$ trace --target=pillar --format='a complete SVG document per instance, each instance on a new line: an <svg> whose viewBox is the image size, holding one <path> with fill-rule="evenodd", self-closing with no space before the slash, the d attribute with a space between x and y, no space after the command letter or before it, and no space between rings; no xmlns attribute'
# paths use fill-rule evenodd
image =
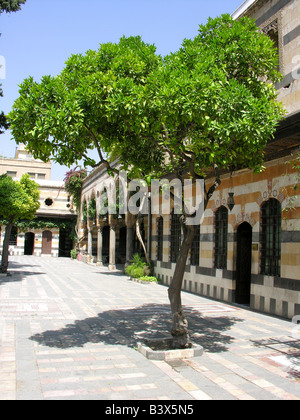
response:
<svg viewBox="0 0 300 420"><path fill-rule="evenodd" d="M88 257L92 258L92 239L93 241L92 232L92 227L88 227Z"/></svg>
<svg viewBox="0 0 300 420"><path fill-rule="evenodd" d="M103 266L103 260L102 256L103 246L103 226L98 226L98 230L97 245L97 265L99 266Z"/></svg>
<svg viewBox="0 0 300 420"><path fill-rule="evenodd" d="M125 268L129 265L131 260L132 260L133 255L134 235L135 217L132 215L128 213L125 218L126 228L127 228L126 239L126 259Z"/></svg>
<svg viewBox="0 0 300 420"><path fill-rule="evenodd" d="M110 235L109 254L109 267L108 267L110 271L116 270L115 260L116 258L116 227L115 225L111 225L110 228Z"/></svg>

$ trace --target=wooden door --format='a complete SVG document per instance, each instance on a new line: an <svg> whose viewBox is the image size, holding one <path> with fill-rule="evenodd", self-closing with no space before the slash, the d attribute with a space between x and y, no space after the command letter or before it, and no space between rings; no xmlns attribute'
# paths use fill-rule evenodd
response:
<svg viewBox="0 0 300 420"><path fill-rule="evenodd" d="M42 237L42 254L49 255L51 255L52 249L52 232L50 231L44 231Z"/></svg>

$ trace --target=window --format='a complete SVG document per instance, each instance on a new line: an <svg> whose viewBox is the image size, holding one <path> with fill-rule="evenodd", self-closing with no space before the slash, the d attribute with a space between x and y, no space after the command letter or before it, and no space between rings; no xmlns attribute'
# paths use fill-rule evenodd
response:
<svg viewBox="0 0 300 420"><path fill-rule="evenodd" d="M7 171L7 176L13 178L15 178L17 176L17 172L9 171Z"/></svg>
<svg viewBox="0 0 300 420"><path fill-rule="evenodd" d="M217 211L215 215L215 268L222 269L227 269L227 253L228 231L228 210L222 205Z"/></svg>
<svg viewBox="0 0 300 420"><path fill-rule="evenodd" d="M47 207L48 207L52 206L54 202L53 201L51 198L47 198L44 202Z"/></svg>
<svg viewBox="0 0 300 420"><path fill-rule="evenodd" d="M158 220L157 218L157 261L162 261L163 259L163 228L164 222L162 217L161 216Z"/></svg>
<svg viewBox="0 0 300 420"><path fill-rule="evenodd" d="M13 226L11 232L9 241L9 245L12 246L17 246L17 241L18 231L17 227Z"/></svg>
<svg viewBox="0 0 300 420"><path fill-rule="evenodd" d="M262 205L261 222L261 274L272 276L280 276L281 268L281 205L279 201L275 199L270 199Z"/></svg>
<svg viewBox="0 0 300 420"><path fill-rule="evenodd" d="M173 210L171 217L171 261L172 263L176 263L178 258L181 244L181 232L180 215L175 215Z"/></svg>
<svg viewBox="0 0 300 420"><path fill-rule="evenodd" d="M191 265L195 266L199 266L200 262L200 255L199 257L200 249L200 224L199 226L195 226L195 233L191 249Z"/></svg>
<svg viewBox="0 0 300 420"><path fill-rule="evenodd" d="M263 32L273 41L274 47L279 56L280 52L279 33L279 26L278 19L276 19L263 29ZM280 67L278 64L277 70L280 71Z"/></svg>

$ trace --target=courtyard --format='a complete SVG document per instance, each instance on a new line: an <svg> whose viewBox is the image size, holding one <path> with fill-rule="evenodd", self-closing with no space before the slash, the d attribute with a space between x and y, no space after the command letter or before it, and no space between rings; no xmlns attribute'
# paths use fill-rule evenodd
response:
<svg viewBox="0 0 300 420"><path fill-rule="evenodd" d="M164 337L169 334L171 319L166 286L151 284L147 285L133 282L120 272L63 258L11 257L8 277L0 276L0 399L5 400L170 400L174 401L219 400L300 400L300 340L296 325L289 321L251 311L246 307L229 305L185 292L181 293L193 342L204 347L204 356L184 360L164 361L149 360L137 351L137 343L145 338Z"/></svg>

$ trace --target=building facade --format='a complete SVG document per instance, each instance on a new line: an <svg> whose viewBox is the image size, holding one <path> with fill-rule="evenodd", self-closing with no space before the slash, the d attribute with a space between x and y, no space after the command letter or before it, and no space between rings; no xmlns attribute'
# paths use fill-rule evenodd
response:
<svg viewBox="0 0 300 420"><path fill-rule="evenodd" d="M205 212L203 222L197 230L185 273L183 288L188 291L225 302L248 305L251 309L288 318L300 315L300 200L297 185L299 181L300 107L300 0L246 0L233 15L236 20L245 15L255 18L258 27L273 39L279 51L280 67L283 79L278 85L278 98L287 108L287 116L266 148L264 171L258 175L247 169L221 176L222 184L214 193ZM103 264L107 262L112 270L118 262L128 262L136 248L135 221L129 214L122 218L99 218L99 197L103 182L108 176L104 168L100 167L87 177L83 186L82 197L85 210L94 202L95 214L94 221L82 215L81 247L87 254L87 259ZM177 260L182 234L180 224L175 214L144 217L142 230L147 249L155 268L155 273L167 286L171 282ZM234 207L229 205L229 197L234 199ZM207 185L213 184L214 179L207 179Z"/></svg>
<svg viewBox="0 0 300 420"><path fill-rule="evenodd" d="M10 240L10 246L9 250L11 255L31 255L40 256L45 255L55 257L63 256L64 257L70 256L70 251L73 247L73 243L72 234L76 220L76 214L71 204L69 196L64 189L64 185L63 181L51 181L51 163L44 163L38 160L34 160L30 154L25 149L21 144L16 151L15 159L10 159L4 158L0 159L0 175L5 173L15 179L20 179L24 174L28 173L33 180L39 185L40 193L40 207L36 214L35 220L22 228L14 227ZM5 226L0 226L0 251L1 253L5 232Z"/></svg>

